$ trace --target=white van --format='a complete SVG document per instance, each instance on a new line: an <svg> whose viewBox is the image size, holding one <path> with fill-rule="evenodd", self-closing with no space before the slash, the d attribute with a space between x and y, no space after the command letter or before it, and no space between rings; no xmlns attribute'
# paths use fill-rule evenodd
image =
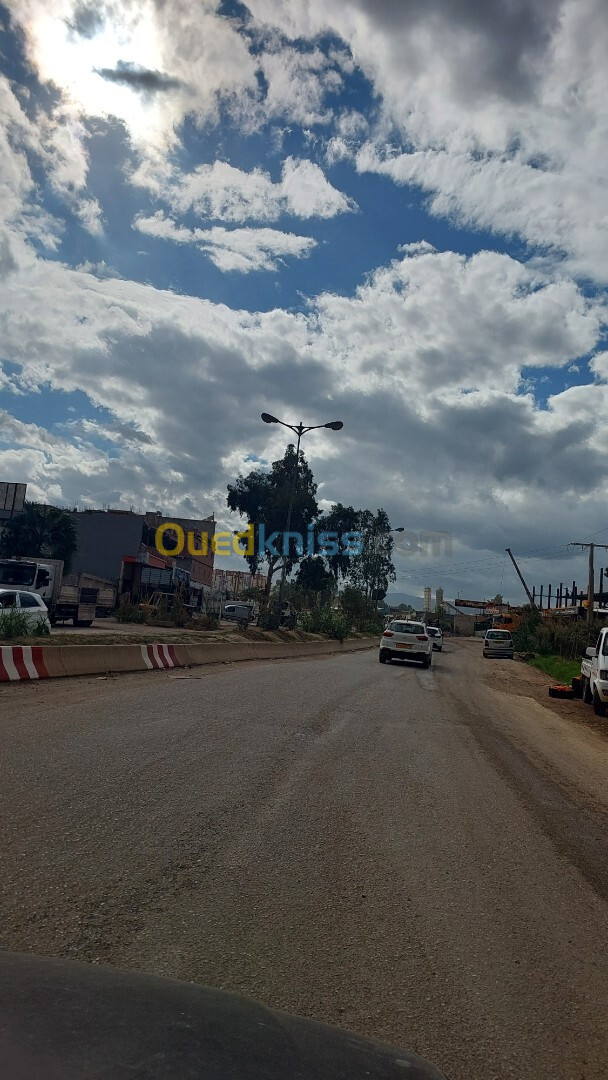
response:
<svg viewBox="0 0 608 1080"><path fill-rule="evenodd" d="M222 610L222 618L226 620L235 622L240 626L246 628L251 622L255 621L256 613L253 602L242 602L234 601L225 603Z"/></svg>

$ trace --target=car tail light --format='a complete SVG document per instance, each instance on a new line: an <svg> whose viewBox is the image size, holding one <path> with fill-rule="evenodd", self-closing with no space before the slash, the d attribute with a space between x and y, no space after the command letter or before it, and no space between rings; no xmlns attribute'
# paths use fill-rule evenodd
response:
<svg viewBox="0 0 608 1080"><path fill-rule="evenodd" d="M427 641L429 640L428 635L416 635L416 639L422 641Z"/></svg>
<svg viewBox="0 0 608 1080"><path fill-rule="evenodd" d="M390 631L386 631L383 633L383 637L392 637L394 636L394 632Z"/></svg>
<svg viewBox="0 0 608 1080"><path fill-rule="evenodd" d="M599 674L599 678L603 680L608 680L608 670L604 669L600 669Z"/></svg>

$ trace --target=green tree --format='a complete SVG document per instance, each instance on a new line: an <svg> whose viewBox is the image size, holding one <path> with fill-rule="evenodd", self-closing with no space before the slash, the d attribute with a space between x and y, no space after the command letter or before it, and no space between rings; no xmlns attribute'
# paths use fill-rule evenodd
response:
<svg viewBox="0 0 608 1080"><path fill-rule="evenodd" d="M301 534L305 544L307 531L318 515L316 496L317 484L301 450L297 463L295 446L289 444L283 458L272 463L270 471L255 469L245 477L239 476L234 484L228 485L227 501L229 508L245 517L254 527L254 551L243 555L254 574L261 565L267 569L265 600L269 599L273 576L282 569L284 560L287 573L297 564L302 555L295 540L290 538L287 553L283 560L285 525L292 486L295 482L290 532ZM263 528L264 544L260 535Z"/></svg>
<svg viewBox="0 0 608 1080"><path fill-rule="evenodd" d="M260 603L264 598L264 591L257 587L250 587L242 590L239 596L239 599L246 600L251 600Z"/></svg>
<svg viewBox="0 0 608 1080"><path fill-rule="evenodd" d="M359 511L359 526L362 536L362 552L352 557L348 577L349 583L362 591L368 603L375 608L378 602L386 596L389 582L395 580L396 576L392 555L394 543L387 512L381 508L374 514L369 510Z"/></svg>
<svg viewBox="0 0 608 1080"><path fill-rule="evenodd" d="M13 517L6 523L0 536L0 554L4 557L24 556L31 558L49 558L62 560L64 564L64 571L68 573L78 546L76 525L71 514L64 510L52 506L31 502L25 502L23 512Z"/></svg>
<svg viewBox="0 0 608 1080"><path fill-rule="evenodd" d="M366 619L368 612L367 603L365 594L358 589L350 585L346 585L339 595L340 607L349 620L351 625L358 628Z"/></svg>
<svg viewBox="0 0 608 1080"><path fill-rule="evenodd" d="M335 577L327 568L323 556L307 556L300 563L295 582L296 589L304 595L309 607L326 606L336 586Z"/></svg>
<svg viewBox="0 0 608 1080"><path fill-rule="evenodd" d="M293 581L286 580L283 596L283 601L289 602L294 611L300 612L306 607L306 595L298 588ZM272 588L270 596L270 608L278 612L279 588L279 584L277 581Z"/></svg>
<svg viewBox="0 0 608 1080"><path fill-rule="evenodd" d="M340 538L345 534L359 531L360 527L361 511L357 510L352 507L337 503L318 519L316 526L317 537L323 532L336 532ZM324 557L331 573L337 582L340 578L345 579L351 569L353 556L341 542L338 553Z"/></svg>

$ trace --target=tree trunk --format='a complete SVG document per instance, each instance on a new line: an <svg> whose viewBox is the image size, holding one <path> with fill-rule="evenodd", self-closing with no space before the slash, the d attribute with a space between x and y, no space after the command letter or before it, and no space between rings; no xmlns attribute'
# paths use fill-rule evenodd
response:
<svg viewBox="0 0 608 1080"><path fill-rule="evenodd" d="M271 561L269 565L264 593L263 607L267 608L269 604L271 588L272 588L272 580L275 570L275 562Z"/></svg>

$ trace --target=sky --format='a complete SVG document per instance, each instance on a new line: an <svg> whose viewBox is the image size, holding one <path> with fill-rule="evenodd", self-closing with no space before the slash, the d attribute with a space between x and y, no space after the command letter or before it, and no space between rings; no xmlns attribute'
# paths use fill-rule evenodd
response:
<svg viewBox="0 0 608 1080"><path fill-rule="evenodd" d="M608 199L608 24L604 0L251 0L4 0L0 24L0 480L28 483L28 497L62 506L131 508L192 517L213 512L222 528L242 525L226 508L226 486L239 474L283 456L288 431L260 422L263 410L294 424L343 420L343 431L310 432L303 443L323 508L339 502L387 511L394 528L450 534L450 547L424 553L395 536L396 591L420 596L425 585L444 588L445 597L525 599L504 548L512 548L530 585L586 582L586 558L570 541L608 542L606 451L608 447Z"/></svg>

